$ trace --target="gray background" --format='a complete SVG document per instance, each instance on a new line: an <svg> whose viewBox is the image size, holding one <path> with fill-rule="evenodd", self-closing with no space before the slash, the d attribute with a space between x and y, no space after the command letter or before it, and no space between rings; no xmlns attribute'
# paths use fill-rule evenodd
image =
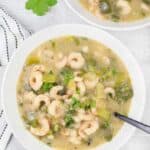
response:
<svg viewBox="0 0 150 150"><path fill-rule="evenodd" d="M54 8L46 15L42 17L38 17L34 15L30 12L25 10L24 8L25 0L0 0L0 6L4 7L4 8L22 24L27 28L33 31L34 32L38 31L50 25L52 25L64 23L86 23L83 21L70 10L66 5L63 0L60 1L58 5ZM149 70L150 64L150 27L134 31L106 31L108 32L114 36L119 39L130 49L131 53L135 56L143 71L146 83L147 91L147 105L146 103L145 111L143 117L143 122L150 124L150 116L149 118L150 112L150 93L149 95L150 87L150 68ZM129 141L121 150L150 150L150 135L147 135L142 132L138 130L137 130L133 136ZM11 141L8 146L7 150L24 150L23 148L14 137L13 137ZM0 79L2 75L3 70L0 70ZM131 131L126 131L129 132Z"/></svg>

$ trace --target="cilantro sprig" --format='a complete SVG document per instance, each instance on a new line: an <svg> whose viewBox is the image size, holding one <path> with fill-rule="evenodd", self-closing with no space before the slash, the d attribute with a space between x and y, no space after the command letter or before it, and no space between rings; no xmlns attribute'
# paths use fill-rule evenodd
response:
<svg viewBox="0 0 150 150"><path fill-rule="evenodd" d="M48 13L48 9L53 6L57 4L57 0L28 0L26 3L26 9L31 10L37 15L39 16L43 16L47 11Z"/></svg>
<svg viewBox="0 0 150 150"><path fill-rule="evenodd" d="M70 80L74 78L74 76L73 71L69 68L68 67L64 68L61 72L61 76L62 74L64 84L67 85L68 84Z"/></svg>

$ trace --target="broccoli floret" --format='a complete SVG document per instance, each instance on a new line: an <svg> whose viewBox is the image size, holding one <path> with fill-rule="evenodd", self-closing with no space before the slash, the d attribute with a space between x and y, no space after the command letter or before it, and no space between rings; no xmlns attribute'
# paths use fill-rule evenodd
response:
<svg viewBox="0 0 150 150"><path fill-rule="evenodd" d="M129 81L125 81L120 83L115 87L116 99L118 102L124 102L130 99L131 97L132 99L133 94L133 90L130 82Z"/></svg>

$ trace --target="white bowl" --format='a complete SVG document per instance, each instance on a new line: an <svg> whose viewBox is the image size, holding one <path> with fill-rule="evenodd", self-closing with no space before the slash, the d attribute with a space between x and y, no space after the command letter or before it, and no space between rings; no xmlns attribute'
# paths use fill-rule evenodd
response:
<svg viewBox="0 0 150 150"><path fill-rule="evenodd" d="M92 14L84 8L83 7L80 3L79 0L64 0L71 10L74 12L81 18L88 23L97 27L104 28L102 29L117 30L122 30L120 31L129 30L133 30L141 28L143 28L150 25L150 17L148 18L147 18L133 22L127 23L122 23L109 21L105 20L101 20L97 17Z"/></svg>
<svg viewBox="0 0 150 150"><path fill-rule="evenodd" d="M140 121L143 113L145 100L145 88L143 76L137 63L126 47L122 45L120 41L116 39L107 33L97 28L84 25L75 24L69 25L60 25L52 27L49 27L35 34L23 42L23 43L17 51L13 56L10 62L7 67L4 77L1 94L2 98L3 105L7 120L9 124L12 129L12 131L15 136L26 149L31 150L52 150L47 145L41 142L31 135L30 132L25 129L23 123L22 119L20 117L17 104L16 97L16 84L26 58L31 51L39 45L44 42L51 39L58 37L67 35L84 36L101 42L114 51L122 60L126 66L128 70L131 77L132 82L134 91L134 96L132 100L131 108L129 114L129 116L135 119ZM100 146L95 149L98 150L116 150L120 148L123 144L127 142L135 130L136 129L127 124L124 124L118 134L114 137L112 141Z"/></svg>

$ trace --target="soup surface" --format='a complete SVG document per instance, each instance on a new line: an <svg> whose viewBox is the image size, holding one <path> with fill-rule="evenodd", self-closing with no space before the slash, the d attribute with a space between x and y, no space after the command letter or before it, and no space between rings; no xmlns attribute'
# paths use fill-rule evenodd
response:
<svg viewBox="0 0 150 150"><path fill-rule="evenodd" d="M21 116L26 128L36 137L51 147L55 148L58 150L85 150L92 149L97 146L106 142L111 141L123 124L124 123L113 116L113 112L117 111L118 112L127 115L128 113L133 93L132 87L129 75L124 65L117 55L112 52L113 51L98 42L84 37L66 36L51 40L41 45L30 53L30 54L27 58L18 81L17 90L17 100Z"/></svg>
<svg viewBox="0 0 150 150"><path fill-rule="evenodd" d="M108 20L118 22L129 22L145 18L150 16L150 0L80 0L81 4L89 11L102 20Z"/></svg>

